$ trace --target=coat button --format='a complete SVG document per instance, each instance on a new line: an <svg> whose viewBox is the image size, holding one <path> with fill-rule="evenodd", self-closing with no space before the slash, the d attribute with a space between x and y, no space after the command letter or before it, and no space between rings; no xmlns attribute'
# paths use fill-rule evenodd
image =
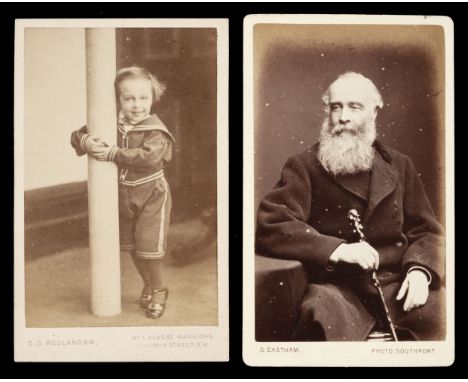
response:
<svg viewBox="0 0 468 382"><path fill-rule="evenodd" d="M397 241L399 242L396 242L396 246L398 247L402 247L403 243L401 241Z"/></svg>

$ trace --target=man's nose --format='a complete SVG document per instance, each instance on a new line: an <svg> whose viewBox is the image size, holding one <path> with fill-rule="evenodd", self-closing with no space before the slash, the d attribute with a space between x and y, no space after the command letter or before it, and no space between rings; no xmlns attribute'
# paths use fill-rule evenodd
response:
<svg viewBox="0 0 468 382"><path fill-rule="evenodd" d="M345 106L345 107L342 108L340 116L340 123L346 123L350 122L350 112L349 108Z"/></svg>

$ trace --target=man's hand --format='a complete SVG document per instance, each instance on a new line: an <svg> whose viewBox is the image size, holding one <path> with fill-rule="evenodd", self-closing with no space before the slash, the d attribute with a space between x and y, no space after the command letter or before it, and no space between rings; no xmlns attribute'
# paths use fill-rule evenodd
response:
<svg viewBox="0 0 468 382"><path fill-rule="evenodd" d="M379 255L377 251L371 246L366 242L359 242L350 244L343 243L337 247L330 257L330 261L337 263L339 262L343 262L351 264L356 264L360 266L366 271L374 269L378 269L379 265Z"/></svg>
<svg viewBox="0 0 468 382"><path fill-rule="evenodd" d="M414 270L409 272L404 280L396 298L397 300L401 300L406 294L406 298L403 307L403 311L409 311L413 309L424 305L428 299L429 293L429 286L427 277L424 272L418 270Z"/></svg>

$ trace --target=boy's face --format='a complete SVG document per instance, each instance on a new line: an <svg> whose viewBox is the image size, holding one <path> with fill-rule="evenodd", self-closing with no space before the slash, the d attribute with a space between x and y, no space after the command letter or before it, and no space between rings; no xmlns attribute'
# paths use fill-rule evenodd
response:
<svg viewBox="0 0 468 382"><path fill-rule="evenodd" d="M122 81L119 86L120 91L119 102L121 111L130 123L134 124L142 120L150 114L151 106L153 101L152 96L152 90L151 81L145 79L135 78L130 78Z"/></svg>

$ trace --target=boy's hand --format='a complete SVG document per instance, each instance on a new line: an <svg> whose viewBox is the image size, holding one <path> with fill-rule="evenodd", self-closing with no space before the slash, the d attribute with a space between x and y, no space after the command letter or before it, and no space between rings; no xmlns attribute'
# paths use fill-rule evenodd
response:
<svg viewBox="0 0 468 382"><path fill-rule="evenodd" d="M86 152L89 154L94 156L93 152L96 148L105 146L105 144L100 138L90 135L86 140L83 145Z"/></svg>
<svg viewBox="0 0 468 382"><path fill-rule="evenodd" d="M109 153L112 149L112 147L110 146L99 146L94 148L92 154L91 154L94 158L98 160L103 161L107 160Z"/></svg>

